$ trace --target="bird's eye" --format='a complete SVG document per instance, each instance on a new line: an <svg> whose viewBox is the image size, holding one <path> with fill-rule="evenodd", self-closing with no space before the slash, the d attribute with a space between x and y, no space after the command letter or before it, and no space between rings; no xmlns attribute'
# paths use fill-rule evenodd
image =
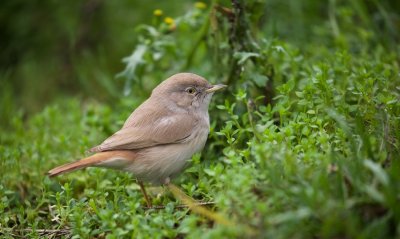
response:
<svg viewBox="0 0 400 239"><path fill-rule="evenodd" d="M196 89L192 87L190 87L186 89L186 93L187 92L190 94L195 94L196 93Z"/></svg>

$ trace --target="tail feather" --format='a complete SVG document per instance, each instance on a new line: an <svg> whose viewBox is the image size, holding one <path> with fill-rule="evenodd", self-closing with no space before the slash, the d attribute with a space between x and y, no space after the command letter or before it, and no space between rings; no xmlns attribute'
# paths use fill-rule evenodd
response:
<svg viewBox="0 0 400 239"><path fill-rule="evenodd" d="M47 173L49 177L53 177L62 174L74 171L80 169L92 166L96 166L101 163L114 158L118 158L119 160L123 160L130 161L136 158L136 154L134 151L122 150L120 151L109 151L97 153L86 158L70 163L62 165L52 169Z"/></svg>

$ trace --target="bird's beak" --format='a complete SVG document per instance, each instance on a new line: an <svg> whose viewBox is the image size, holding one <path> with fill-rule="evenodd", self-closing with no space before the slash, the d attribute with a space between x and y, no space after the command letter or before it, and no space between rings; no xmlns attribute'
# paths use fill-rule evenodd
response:
<svg viewBox="0 0 400 239"><path fill-rule="evenodd" d="M219 90L227 87L227 85L219 84L215 85L214 85L210 88L205 91L207 93L212 93Z"/></svg>

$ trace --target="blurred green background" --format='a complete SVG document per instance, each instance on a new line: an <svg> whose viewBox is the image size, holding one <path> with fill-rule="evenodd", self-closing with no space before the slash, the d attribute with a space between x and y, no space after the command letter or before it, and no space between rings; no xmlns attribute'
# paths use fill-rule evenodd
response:
<svg viewBox="0 0 400 239"><path fill-rule="evenodd" d="M120 96L123 80L114 78L116 74L124 69L121 59L131 52L135 44L135 29L138 24L151 23L154 9L161 9L170 16L175 16L182 13L194 3L186 1L176 1L172 4L166 1L136 1L72 0L67 3L53 0L39 1L5 0L0 2L0 69L1 125L6 124L11 115L20 110L25 114L39 111L47 104L59 97L72 96L95 99L110 102Z"/></svg>
<svg viewBox="0 0 400 239"><path fill-rule="evenodd" d="M154 20L153 11L161 8L166 16L181 16L193 6L194 1L161 1L149 0L121 1L87 0L83 1L73 0L66 3L54 0L37 1L5 0L0 3L0 103L1 109L0 120L1 126L6 126L10 115L18 111L28 114L38 111L50 102L60 97L71 96L94 99L110 103L121 96L124 79L114 77L125 68L120 59L131 53L136 43L136 27L140 24L149 24ZM294 0L284 1L270 0L272 1L258 1L260 8L254 17L259 18L257 27L259 34L271 39L277 37L305 49L310 48L312 52L320 45L333 45L337 43L352 44L356 52L359 37L347 38L347 43L342 38L348 36L341 36L334 16L339 15L342 31L351 32L354 23L358 26L365 26L377 33L377 40L382 40L387 46L395 49L399 38L399 19L400 1L350 1L343 6L342 1L331 0L327 1L298 1ZM376 38L369 32L353 32L366 38ZM230 6L230 1L217 1L223 6ZM334 8L342 5L340 9Z"/></svg>

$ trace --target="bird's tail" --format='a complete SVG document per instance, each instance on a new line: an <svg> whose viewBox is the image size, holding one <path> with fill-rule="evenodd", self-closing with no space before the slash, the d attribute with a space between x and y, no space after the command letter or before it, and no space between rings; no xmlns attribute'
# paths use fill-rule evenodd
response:
<svg viewBox="0 0 400 239"><path fill-rule="evenodd" d="M116 162L122 163L122 165L128 162L131 162L131 160L135 159L136 155L135 151L123 150L119 150L117 151L112 151L100 152L83 159L70 163L62 165L52 169L47 173L49 177L53 177L62 174L66 173L80 169L92 166L108 166L110 167L117 166Z"/></svg>

